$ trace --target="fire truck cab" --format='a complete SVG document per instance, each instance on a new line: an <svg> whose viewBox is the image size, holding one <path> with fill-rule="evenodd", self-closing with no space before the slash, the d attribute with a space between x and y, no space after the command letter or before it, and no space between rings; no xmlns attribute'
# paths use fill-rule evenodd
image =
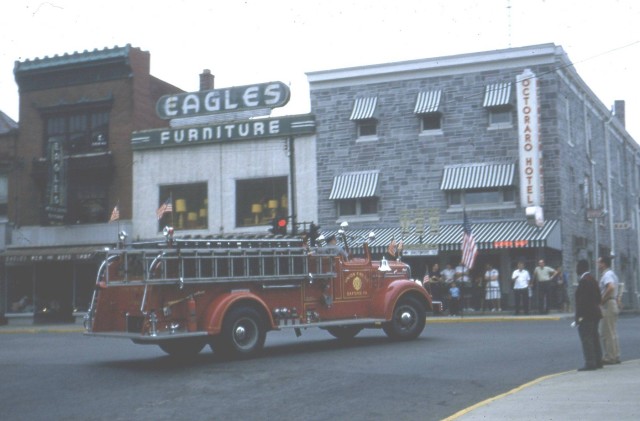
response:
<svg viewBox="0 0 640 421"><path fill-rule="evenodd" d="M169 236L163 242L134 244L129 247L105 251L105 258L98 271L91 306L85 318L86 335L127 338L138 344L155 344L170 355L181 356L195 355L208 345L216 352L242 357L254 355L262 349L268 331L290 329L300 336L303 330L314 327L324 329L339 340L352 338L365 328L382 328L392 340L405 340L417 338L424 329L427 310L431 310L431 297L424 287L412 280L409 266L400 261L372 261L368 246L364 243L364 256L345 260L324 248L309 247L301 238L283 236L251 237L217 237L193 239L175 239Z"/></svg>

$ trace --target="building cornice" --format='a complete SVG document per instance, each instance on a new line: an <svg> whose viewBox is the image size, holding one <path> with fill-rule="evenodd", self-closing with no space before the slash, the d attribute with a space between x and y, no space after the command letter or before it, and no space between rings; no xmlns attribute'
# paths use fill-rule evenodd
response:
<svg viewBox="0 0 640 421"><path fill-rule="evenodd" d="M447 76L506 68L519 68L536 65L555 63L559 60L567 65L571 65L563 49L555 44L550 43L532 46L458 55L370 65L339 69L310 72L306 73L311 91L319 89L326 89L403 80L419 79L442 76Z"/></svg>

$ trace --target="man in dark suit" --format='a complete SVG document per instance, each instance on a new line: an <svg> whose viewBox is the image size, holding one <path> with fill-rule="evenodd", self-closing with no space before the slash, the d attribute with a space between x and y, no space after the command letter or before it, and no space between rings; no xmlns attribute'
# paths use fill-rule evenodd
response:
<svg viewBox="0 0 640 421"><path fill-rule="evenodd" d="M594 277L589 271L589 265L587 260L579 260L576 267L576 272L579 278L579 283L575 293L575 322L578 326L578 330L582 345L585 362L585 366L577 370L579 371L588 371L602 368L602 351L599 338L598 329L599 322L602 317L600 306L600 292L598 284Z"/></svg>

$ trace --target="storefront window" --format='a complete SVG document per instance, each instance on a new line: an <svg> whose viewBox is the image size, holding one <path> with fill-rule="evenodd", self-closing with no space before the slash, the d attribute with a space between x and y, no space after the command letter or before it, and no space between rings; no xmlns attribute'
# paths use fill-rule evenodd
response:
<svg viewBox="0 0 640 421"><path fill-rule="evenodd" d="M236 183L236 225L239 227L246 227L270 224L274 218L285 217L289 216L288 205L288 179L285 175L284 177L278 177L244 180L238 180Z"/></svg>
<svg viewBox="0 0 640 421"><path fill-rule="evenodd" d="M207 183L193 183L191 184L181 184L164 186L160 186L159 194L158 213L159 219L158 230L162 231L165 226L172 226L175 230L208 229L208 210Z"/></svg>

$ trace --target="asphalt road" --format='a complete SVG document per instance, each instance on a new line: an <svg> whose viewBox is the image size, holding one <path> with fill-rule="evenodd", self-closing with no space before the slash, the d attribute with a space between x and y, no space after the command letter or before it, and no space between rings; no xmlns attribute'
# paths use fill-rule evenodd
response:
<svg viewBox="0 0 640 421"><path fill-rule="evenodd" d="M574 369L583 364L577 332L569 326L569 320L543 321L452 323L429 324L418 340L400 343L390 342L380 330L365 330L350 343L340 343L325 332L315 329L305 331L299 339L291 331L269 333L263 356L247 361L221 360L207 349L190 362L179 362L167 357L158 347L136 345L126 340L85 337L76 333L0 334L0 405L3 420L163 420L167 419L248 420L276 419L283 420L440 420L470 405L504 392L544 375ZM640 316L620 318L619 327L623 359L640 359Z"/></svg>

